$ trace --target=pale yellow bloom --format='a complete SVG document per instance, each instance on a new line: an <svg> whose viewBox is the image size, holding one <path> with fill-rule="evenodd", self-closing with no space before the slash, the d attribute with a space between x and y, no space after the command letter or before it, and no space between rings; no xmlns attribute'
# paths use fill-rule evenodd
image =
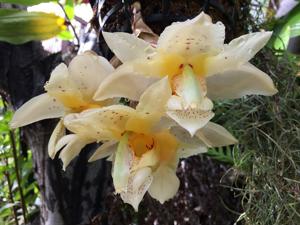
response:
<svg viewBox="0 0 300 225"><path fill-rule="evenodd" d="M63 63L57 66L53 71L49 80L45 86L46 93L37 96L31 99L19 108L15 113L10 124L12 128L15 128L27 125L44 119L59 118L64 116L69 113L80 112L87 109L98 108L107 105L109 101L96 101L92 98L99 85L114 69L105 58L98 56L92 52L85 52L85 53L77 56L71 61L68 67ZM56 153L55 148L57 140L65 135L65 129L61 121L60 121L54 130L49 141L48 150L50 157L54 157ZM87 140L76 140L70 147L75 146L75 148L85 144Z"/></svg>
<svg viewBox="0 0 300 225"><path fill-rule="evenodd" d="M100 141L104 142L95 152L92 156L89 161L94 161L109 156L113 163L112 173L114 186L117 194L118 192L124 201L130 204L138 211L138 206L144 195L148 191L151 196L162 203L171 198L175 195L179 187L179 181L176 175L176 169L179 159L202 153L207 151L207 146L222 146L236 143L236 139L227 131L222 127L216 124L209 122L192 137L183 129L164 117L166 110L166 105L172 94L167 76L148 87L139 99L139 103L135 109L127 106L119 105L108 106L97 109L91 109L78 113L70 114L64 118L64 124L68 129L74 133L64 137L58 142L57 149L66 146L72 145L75 139L89 139L92 141ZM62 150L64 161L64 168L78 152L76 147L76 151L68 151Z"/></svg>
<svg viewBox="0 0 300 225"><path fill-rule="evenodd" d="M203 12L193 19L182 22L174 23L166 28L160 36L155 47L131 34L119 32L115 33L103 33L105 40L114 53L123 63L110 78L101 84L94 97L98 100L119 96L137 100L144 89L151 83L153 78L158 78L168 75L173 94L168 103L167 114L180 125L189 131L192 136L213 117L212 109L213 105L210 99L238 98L249 94L274 95L277 91L269 76L252 65L248 62L267 42L271 36L272 32L258 32L245 35L233 40L228 44L224 44L225 28L221 22L213 23L210 17ZM111 89L112 84L118 86L118 89ZM131 81L124 84L124 80Z"/></svg>

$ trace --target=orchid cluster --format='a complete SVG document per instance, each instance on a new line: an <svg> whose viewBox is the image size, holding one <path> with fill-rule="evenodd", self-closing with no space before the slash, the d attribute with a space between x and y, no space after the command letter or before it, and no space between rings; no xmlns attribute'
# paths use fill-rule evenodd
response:
<svg viewBox="0 0 300 225"><path fill-rule="evenodd" d="M107 157L112 163L112 174L115 190L125 202L131 204L136 211L146 191L161 203L173 197L179 188L179 180L176 175L176 168L180 159L206 152L208 147L217 147L235 144L237 140L223 127L210 121L214 117L212 100L239 98L250 94L272 95L278 92L269 76L248 62L267 42L271 36L272 32L258 32L245 35L233 40L228 44L224 44L225 28L221 22L213 23L208 15L202 13L193 19L175 23L167 27L160 36L157 44L151 44L128 33L102 33L110 48L123 64L115 69L108 61L92 52L86 52L75 57L68 66L61 64L55 68L45 86L46 93L33 98L16 111L11 122L11 127L16 128L44 119L61 118L49 139L48 151L51 158L58 154L63 163L63 170L77 156L85 145L95 142L102 143L89 160L90 162ZM120 103L120 97L139 102L135 108Z"/></svg>

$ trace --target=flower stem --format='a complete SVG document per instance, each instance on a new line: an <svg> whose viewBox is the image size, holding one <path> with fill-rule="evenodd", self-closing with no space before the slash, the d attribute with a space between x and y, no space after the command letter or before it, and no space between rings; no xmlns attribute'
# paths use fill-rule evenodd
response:
<svg viewBox="0 0 300 225"><path fill-rule="evenodd" d="M10 176L8 171L5 171L4 174L7 180L8 189L9 193L9 198L11 203L13 204L15 203L14 200L12 190L12 186ZM13 211L15 223L17 225L19 225L17 215L16 207L14 205L13 207L12 206L13 210ZM8 159L6 158L4 159L5 163L7 169L9 167L8 163Z"/></svg>
<svg viewBox="0 0 300 225"><path fill-rule="evenodd" d="M16 147L15 140L14 132L11 130L10 129L9 133L11 145L12 148L14 161L15 166L14 170L15 169L16 176L18 187L20 193L20 197L22 212L24 219L25 224L27 223L26 212L26 204L23 193L23 189L22 189L20 176L19 172L19 168L17 155L17 151Z"/></svg>

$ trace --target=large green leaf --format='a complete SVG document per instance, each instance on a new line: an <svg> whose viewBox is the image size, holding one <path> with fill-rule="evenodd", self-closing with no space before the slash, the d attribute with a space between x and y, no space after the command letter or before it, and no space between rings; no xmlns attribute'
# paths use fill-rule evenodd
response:
<svg viewBox="0 0 300 225"><path fill-rule="evenodd" d="M300 34L300 2L297 6L284 17L278 21L276 25L274 27L274 35L272 39L271 43L275 49L281 50L285 50L291 37L299 36Z"/></svg>
<svg viewBox="0 0 300 225"><path fill-rule="evenodd" d="M52 0L0 0L0 2L6 3L19 4L29 6L35 5L40 3L54 1Z"/></svg>
<svg viewBox="0 0 300 225"><path fill-rule="evenodd" d="M55 14L39 12L28 12L20 10L12 9L0 9L0 41L6 41L13 44L21 44L33 40L43 40L48 39L57 35L63 31L66 30L65 21L64 19L55 15Z"/></svg>

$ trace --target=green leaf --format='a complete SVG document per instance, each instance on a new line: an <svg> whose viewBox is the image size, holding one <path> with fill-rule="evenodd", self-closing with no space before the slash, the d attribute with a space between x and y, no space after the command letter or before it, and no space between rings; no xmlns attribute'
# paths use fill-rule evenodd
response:
<svg viewBox="0 0 300 225"><path fill-rule="evenodd" d="M63 40L70 40L74 39L74 35L68 30L64 31L62 31L59 35L58 33L58 38L62 39Z"/></svg>
<svg viewBox="0 0 300 225"><path fill-rule="evenodd" d="M6 3L19 4L29 6L35 5L40 3L54 1L52 0L0 0L0 2Z"/></svg>
<svg viewBox="0 0 300 225"><path fill-rule="evenodd" d="M14 44L21 44L29 41L36 40L43 40L48 39L55 36L65 30L66 30L65 21L64 19L60 17L50 13L36 12L28 12L20 10L12 9L0 9L0 40L8 42Z"/></svg>
<svg viewBox="0 0 300 225"><path fill-rule="evenodd" d="M274 34L272 39L271 42L270 42L274 49L281 50L285 50L287 47L290 38L292 37L299 36L300 34L300 3L284 17L277 22L277 23L274 27Z"/></svg>
<svg viewBox="0 0 300 225"><path fill-rule="evenodd" d="M72 0L66 0L66 2L64 8L68 17L70 20L74 18L75 13L74 12L74 1Z"/></svg>
<svg viewBox="0 0 300 225"><path fill-rule="evenodd" d="M234 160L232 152L232 148L228 146L227 147L213 148L208 149L208 150L205 154L212 158L222 162L227 163L232 165L234 164Z"/></svg>

